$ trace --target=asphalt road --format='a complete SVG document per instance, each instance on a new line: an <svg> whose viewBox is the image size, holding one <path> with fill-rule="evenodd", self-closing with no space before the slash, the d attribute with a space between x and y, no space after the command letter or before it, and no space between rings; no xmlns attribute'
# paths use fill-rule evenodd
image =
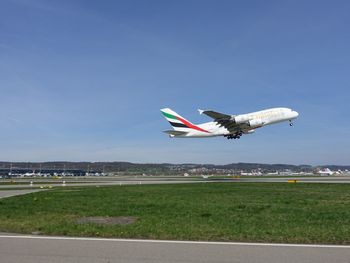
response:
<svg viewBox="0 0 350 263"><path fill-rule="evenodd" d="M272 178L264 177L252 178L244 177L246 178L232 179L223 179L220 181L226 181L247 182L268 182L285 183L289 181L290 180L295 180L299 183L350 183L350 176L331 176L327 177L288 177Z"/></svg>
<svg viewBox="0 0 350 263"><path fill-rule="evenodd" d="M22 195L35 192L42 191L41 189L30 189L28 190L24 189L22 190L12 190L0 191L0 199L3 198L10 197L18 195Z"/></svg>
<svg viewBox="0 0 350 263"><path fill-rule="evenodd" d="M286 183L290 180L297 180L298 183L350 183L350 176L330 176L328 177L291 177L269 178L265 177L251 178L219 178L211 177L207 179L197 178L186 178L182 177L174 178L168 178L164 177L160 178L152 177L153 178L145 177L124 179L122 178L115 179L109 178L102 178L94 180L76 179L61 179L59 181L56 179L41 179L31 180L35 183L32 186L28 183L31 181L26 179L22 180L14 180L17 182L27 182L24 184L9 184L1 185L1 182L8 182L8 180L0 181L0 189L23 188L38 188L42 186L48 187L49 186L55 187L60 186L92 186L115 185L145 184L169 184L192 183L228 182L234 183L237 182L263 182ZM62 184L63 180L67 183Z"/></svg>
<svg viewBox="0 0 350 263"><path fill-rule="evenodd" d="M236 263L240 262L259 263L263 262L274 263L305 263L350 263L350 247L340 246L320 246L269 244L239 243L201 242L161 241L128 240L112 239L80 238L41 237L39 236L14 236L0 235L0 256L1 262L12 263L67 263L71 262L78 263L104 263L111 262L126 263L157 262L161 263L204 262L224 262Z"/></svg>
<svg viewBox="0 0 350 263"><path fill-rule="evenodd" d="M202 182L204 183L206 181L190 180L123 180L117 181L112 181L104 182L106 181L84 182L67 182L64 184L55 182L53 183L48 182L42 183L34 183L33 185L27 184L20 184L4 185L0 185L0 190L3 189L17 189L21 188L26 189L31 188L33 189L43 187L56 187L79 186L102 186L125 185L131 185L154 184L172 184L195 183Z"/></svg>

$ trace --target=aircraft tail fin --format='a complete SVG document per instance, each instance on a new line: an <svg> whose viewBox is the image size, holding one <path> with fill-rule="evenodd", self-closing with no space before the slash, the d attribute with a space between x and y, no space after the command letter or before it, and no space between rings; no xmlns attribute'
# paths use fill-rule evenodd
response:
<svg viewBox="0 0 350 263"><path fill-rule="evenodd" d="M205 130L202 128L198 126L193 124L189 121L184 118L169 108L162 108L161 111L163 115L166 119L172 126L175 131L185 132L187 133L194 130L208 133L210 131Z"/></svg>
<svg viewBox="0 0 350 263"><path fill-rule="evenodd" d="M171 124L175 131L188 132L191 128L193 125L193 124L178 114L174 111L169 108L162 108L161 111L163 115L170 124Z"/></svg>

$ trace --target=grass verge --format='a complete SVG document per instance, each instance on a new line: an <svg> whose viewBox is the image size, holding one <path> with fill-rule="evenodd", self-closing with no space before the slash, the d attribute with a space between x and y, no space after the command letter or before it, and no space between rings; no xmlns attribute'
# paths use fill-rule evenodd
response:
<svg viewBox="0 0 350 263"><path fill-rule="evenodd" d="M43 234L54 235L87 236L133 238L193 240L273 242L306 243L350 244L350 184L294 184L272 183L204 183L198 184L114 186L104 187L74 187L34 193L0 200L0 231L26 233L39 232ZM139 219L132 225L118 226L76 223L78 219L87 216L131 216Z"/></svg>

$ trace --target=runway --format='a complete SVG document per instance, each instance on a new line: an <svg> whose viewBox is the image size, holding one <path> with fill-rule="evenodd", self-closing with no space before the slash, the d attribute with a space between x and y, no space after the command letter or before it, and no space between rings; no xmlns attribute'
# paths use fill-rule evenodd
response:
<svg viewBox="0 0 350 263"><path fill-rule="evenodd" d="M286 183L291 180L296 180L297 183L350 183L350 176L332 176L322 177L318 176L302 177L277 177L271 178L261 176L263 177L255 177L251 178L247 177L239 178L222 178L210 177L204 179L200 177L195 178L175 177L154 177L124 178L120 177L118 178L104 177L106 178L90 179L80 178L74 179L70 178L57 180L58 179L37 179L33 180L27 179L17 179L16 182L20 182L22 184L1 184L1 182L7 183L11 182L8 180L0 180L0 189L36 189L42 187L55 187L78 186L100 186L123 185L128 185L159 184L173 184L196 183L202 183L225 182L236 183L240 182L249 183L256 183L260 182L265 183ZM30 181L35 182L30 186ZM64 180L66 184L62 184Z"/></svg>
<svg viewBox="0 0 350 263"><path fill-rule="evenodd" d="M0 185L0 189L29 189L27 188L36 189L42 187L46 188L49 187L66 187L71 186L69 187L78 186L106 186L121 185L119 186L126 185L134 185L157 184L173 184L196 183L203 183L211 181L195 180L151 180L143 179L141 180L126 180L104 181L93 181L87 182L73 181L75 182L68 181L64 184L50 181L40 182L36 182L32 185L28 184L22 184L4 185Z"/></svg>
<svg viewBox="0 0 350 263"><path fill-rule="evenodd" d="M12 263L66 263L73 262L77 263L118 262L122 263L155 262L163 263L212 262L234 263L243 262L258 263L262 262L277 263L283 262L288 263L311 263L315 262L320 263L350 263L350 246L295 245L279 244L235 243L213 242L169 241L145 240L133 240L111 239L55 237L33 236L9 236L5 234L0 236L0 250L1 262Z"/></svg>
<svg viewBox="0 0 350 263"><path fill-rule="evenodd" d="M222 179L220 180L221 182L226 181L230 181L234 180L237 182L252 182L257 183L257 182L278 183L287 183L287 182L292 180L296 180L297 183L350 183L350 176L327 176L321 177L323 176L298 177L300 176L292 177L293 176L287 177L276 177L272 178L261 176L262 177L251 178L247 177L235 179ZM213 180L217 181L213 177L212 181Z"/></svg>
<svg viewBox="0 0 350 263"><path fill-rule="evenodd" d="M32 193L40 191L42 191L42 189L32 189L26 190L28 189L24 189L22 190L12 190L0 191L0 199L2 198L13 197L11 196L22 195Z"/></svg>

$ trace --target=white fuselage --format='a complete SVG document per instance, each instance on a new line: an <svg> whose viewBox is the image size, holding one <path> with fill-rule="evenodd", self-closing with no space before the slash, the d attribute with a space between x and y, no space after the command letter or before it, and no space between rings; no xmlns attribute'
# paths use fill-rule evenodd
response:
<svg viewBox="0 0 350 263"><path fill-rule="evenodd" d="M255 129L268 125L286 121L291 121L298 117L298 113L288 108L272 108L264 110L245 114L237 115L232 115L230 120L234 120L238 124L244 124L245 127L239 132L246 134L253 133ZM194 138L211 137L218 136L222 136L232 134L229 130L216 122L212 121L213 122L209 122L195 125L208 132L192 130L185 135L173 136L171 137Z"/></svg>

